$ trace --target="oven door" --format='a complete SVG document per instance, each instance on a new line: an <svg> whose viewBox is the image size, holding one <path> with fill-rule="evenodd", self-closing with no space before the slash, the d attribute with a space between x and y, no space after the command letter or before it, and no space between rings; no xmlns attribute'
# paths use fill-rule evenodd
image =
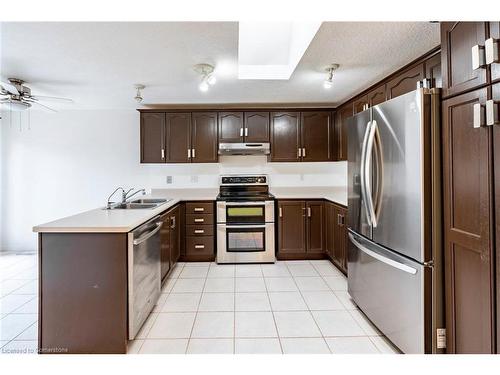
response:
<svg viewBox="0 0 500 375"><path fill-rule="evenodd" d="M274 201L240 202L229 202L221 201L217 203L217 223L238 224L263 224L267 222L274 222Z"/></svg>
<svg viewBox="0 0 500 375"><path fill-rule="evenodd" d="M275 262L274 229L274 223L266 223L261 225L235 225L217 224L217 245L218 243L217 260L218 263L242 263L265 262Z"/></svg>

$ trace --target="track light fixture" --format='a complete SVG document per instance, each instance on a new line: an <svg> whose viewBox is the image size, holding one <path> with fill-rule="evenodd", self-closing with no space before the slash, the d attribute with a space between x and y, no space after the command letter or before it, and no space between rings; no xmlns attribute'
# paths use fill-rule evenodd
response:
<svg viewBox="0 0 500 375"><path fill-rule="evenodd" d="M323 83L323 87L326 89L329 89L333 87L333 81L334 71L339 68L339 64L332 64L325 68L325 70L327 73L328 74L327 79L325 79Z"/></svg>
<svg viewBox="0 0 500 375"><path fill-rule="evenodd" d="M198 64L194 66L195 73L196 72L201 75L201 81L199 85L199 90L203 92L209 91L208 90L210 86L215 84L216 82L216 78L214 74L214 66L213 66L209 64Z"/></svg>
<svg viewBox="0 0 500 375"><path fill-rule="evenodd" d="M136 84L134 87L136 88L136 96L133 98L139 103L140 103L144 100L143 99L141 91L142 90L145 88L145 85L140 84Z"/></svg>

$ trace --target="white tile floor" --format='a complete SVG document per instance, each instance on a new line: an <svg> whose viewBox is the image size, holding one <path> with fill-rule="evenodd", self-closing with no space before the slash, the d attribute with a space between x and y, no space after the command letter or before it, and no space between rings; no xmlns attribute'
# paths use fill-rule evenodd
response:
<svg viewBox="0 0 500 375"><path fill-rule="evenodd" d="M179 263L162 286L162 294L156 306L135 340L129 342L128 353L291 353L393 353L397 352L356 307L349 297L345 278L328 260L278 262L272 265L219 265L212 263ZM31 255L1 254L0 259L0 353L35 353L37 341L37 256Z"/></svg>

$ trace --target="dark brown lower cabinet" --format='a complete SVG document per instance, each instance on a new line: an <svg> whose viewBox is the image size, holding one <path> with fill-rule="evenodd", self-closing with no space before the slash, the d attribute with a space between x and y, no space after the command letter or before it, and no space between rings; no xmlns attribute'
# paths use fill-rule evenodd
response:
<svg viewBox="0 0 500 375"><path fill-rule="evenodd" d="M347 232L346 223L347 209L341 206L335 204L329 201L325 201L325 221L326 243L326 252L328 256L339 269L345 273L347 273Z"/></svg>
<svg viewBox="0 0 500 375"><path fill-rule="evenodd" d="M185 203L185 213L183 216L185 239L184 243L185 247L181 257L182 261L213 261L215 258L215 210L213 201L193 201Z"/></svg>
<svg viewBox="0 0 500 375"><path fill-rule="evenodd" d="M325 254L325 243L324 202L321 200L310 201L298 200L278 200L278 259L313 259L324 258Z"/></svg>
<svg viewBox="0 0 500 375"><path fill-rule="evenodd" d="M181 227L180 223L181 217L181 205L179 204L160 216L163 223L160 233L161 253L161 275L162 281L167 276L168 272L173 268L179 259L181 248Z"/></svg>
<svg viewBox="0 0 500 375"><path fill-rule="evenodd" d="M474 104L485 104L488 89L484 88L446 100L442 104L443 117L444 227L445 289L446 305L447 353L491 353L495 351L495 328L494 301L495 285L494 270L493 215L493 150L492 127L482 126L477 128L473 126Z"/></svg>

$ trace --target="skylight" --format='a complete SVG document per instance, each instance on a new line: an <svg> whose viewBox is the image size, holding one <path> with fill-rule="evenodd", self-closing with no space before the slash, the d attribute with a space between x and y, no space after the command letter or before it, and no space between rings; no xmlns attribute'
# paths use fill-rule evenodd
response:
<svg viewBox="0 0 500 375"><path fill-rule="evenodd" d="M322 22L239 22L238 71L238 79L288 80L292 74L320 26Z"/></svg>

